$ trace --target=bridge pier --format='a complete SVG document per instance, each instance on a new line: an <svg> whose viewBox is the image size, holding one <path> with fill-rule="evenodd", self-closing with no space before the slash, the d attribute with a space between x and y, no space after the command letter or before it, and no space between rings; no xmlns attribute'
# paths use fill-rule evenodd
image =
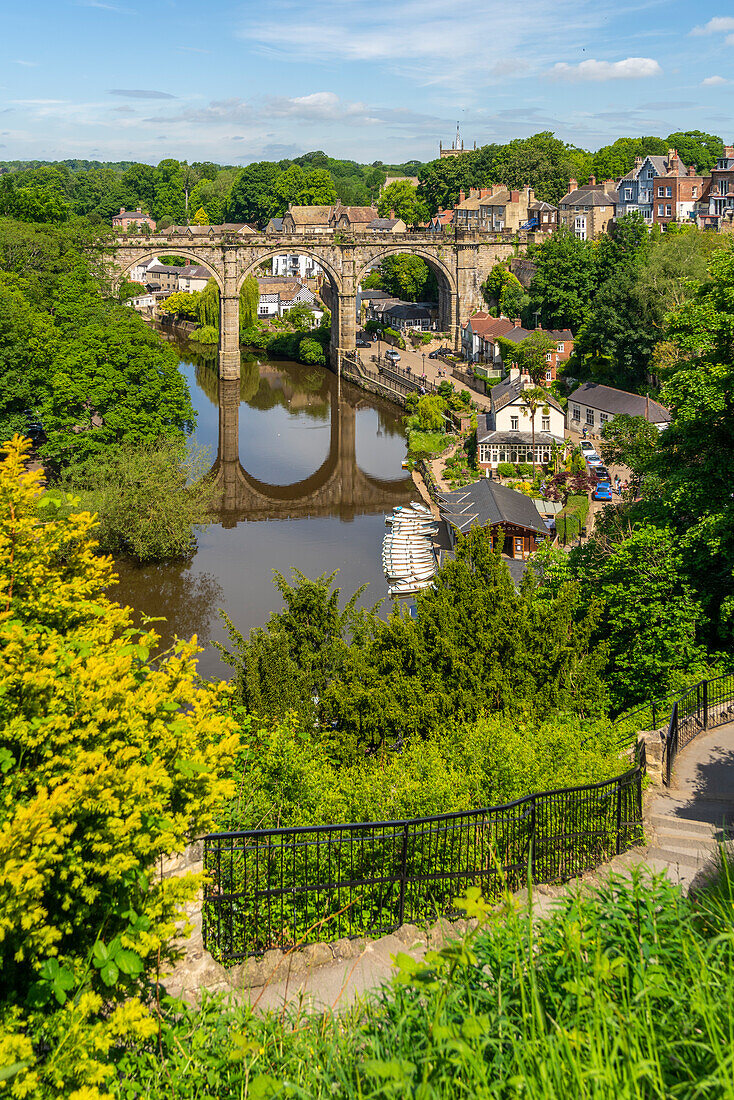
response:
<svg viewBox="0 0 734 1100"><path fill-rule="evenodd" d="M330 357L332 369L339 376L341 369L341 355L348 353L353 354L356 350L356 294L338 294L334 295L337 305L337 310L332 315L330 347Z"/></svg>
<svg viewBox="0 0 734 1100"><path fill-rule="evenodd" d="M240 379L239 310L238 273L237 254L227 253L224 259L224 272L223 289L220 293L220 334L219 357L219 376L223 379Z"/></svg>

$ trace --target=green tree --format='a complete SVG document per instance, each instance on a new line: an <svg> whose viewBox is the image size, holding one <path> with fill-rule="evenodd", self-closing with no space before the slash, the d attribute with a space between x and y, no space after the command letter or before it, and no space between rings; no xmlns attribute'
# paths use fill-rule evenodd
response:
<svg viewBox="0 0 734 1100"><path fill-rule="evenodd" d="M545 414L549 414L548 396L545 390L537 386L523 389L521 396L521 412L523 417L529 417L531 426L532 456L532 464L534 474L536 469L535 446L535 419L537 411L542 409ZM543 364L546 361L543 355Z"/></svg>
<svg viewBox="0 0 734 1100"><path fill-rule="evenodd" d="M675 148L686 166L693 165L699 174L707 174L715 165L717 160L723 156L724 147L722 139L717 135L713 135L697 130L682 132L676 132L668 136L667 141L668 148Z"/></svg>
<svg viewBox="0 0 734 1100"><path fill-rule="evenodd" d="M605 425L602 439L600 443L600 453L606 465L624 465L639 475L648 467L658 444L660 434L657 428L642 416L630 416L626 414L617 414Z"/></svg>
<svg viewBox="0 0 734 1100"><path fill-rule="evenodd" d="M446 407L446 401L439 394L428 394L421 397L418 402L416 411L422 431L431 432L439 432L445 430L445 422L444 418Z"/></svg>
<svg viewBox="0 0 734 1100"><path fill-rule="evenodd" d="M296 203L305 185L305 176L302 168L296 164L292 164L277 177L276 190L281 203L280 210L284 212L289 204Z"/></svg>
<svg viewBox="0 0 734 1100"><path fill-rule="evenodd" d="M533 257L537 269L530 286L530 311L539 313L544 328L568 328L577 333L584 320L592 299L595 287L593 244L577 239L573 233L565 227L561 227L539 246Z"/></svg>
<svg viewBox="0 0 734 1100"><path fill-rule="evenodd" d="M173 314L190 318L197 318L199 314L201 297L201 292L175 292L158 304L158 312L164 314Z"/></svg>
<svg viewBox="0 0 734 1100"><path fill-rule="evenodd" d="M197 308L197 314L199 322L202 327L211 327L218 331L220 326L220 302L219 289L215 279L211 278L207 282L204 290L199 293Z"/></svg>
<svg viewBox="0 0 734 1100"><path fill-rule="evenodd" d="M276 185L280 173L276 164L268 162L257 162L243 168L232 187L227 206L227 220L235 222L255 222L261 224L267 222L270 217L277 215L281 207L281 201L276 192Z"/></svg>
<svg viewBox="0 0 734 1100"><path fill-rule="evenodd" d="M202 206L196 210L193 221L193 225L205 226L210 224L207 212Z"/></svg>
<svg viewBox="0 0 734 1100"><path fill-rule="evenodd" d="M702 664L702 652L696 641L696 630L701 611L686 580L680 547L672 531L642 525L618 542L592 539L585 547L575 551L574 568L590 598L601 598L604 604L597 635L609 645L609 665L608 682L614 709L619 712L652 697L658 697L684 685Z"/></svg>
<svg viewBox="0 0 734 1100"><path fill-rule="evenodd" d="M438 292L435 277L423 258L407 253L386 256L379 265L379 275L381 286L389 293L399 299L410 301L419 301L436 300Z"/></svg>
<svg viewBox="0 0 734 1100"><path fill-rule="evenodd" d="M637 138L620 138L610 145L604 146L593 154L591 167L592 173L598 181L618 178L625 175L634 168L636 158L650 155L665 156L670 145L662 138L648 136Z"/></svg>
<svg viewBox="0 0 734 1100"><path fill-rule="evenodd" d="M337 195L333 180L330 174L326 169L314 168L305 173L302 187L297 199L300 205L330 205L336 203Z"/></svg>
<svg viewBox="0 0 734 1100"><path fill-rule="evenodd" d="M254 275L250 274L243 281L240 291L240 329L253 329L257 322L260 293L258 281Z"/></svg>
<svg viewBox="0 0 734 1100"><path fill-rule="evenodd" d="M516 343L499 337L499 342L502 353L502 358L505 368L513 366L519 369L521 374L528 374L537 388L544 381L548 365L546 357L549 352L556 351L556 342L544 330L536 330L520 342ZM547 402L547 393L541 389L543 403ZM527 393L534 391L523 391L523 396Z"/></svg>
<svg viewBox="0 0 734 1100"><path fill-rule="evenodd" d="M415 186L407 180L396 180L383 190L380 196L378 206L378 213L380 217L390 217L393 210L395 218L401 218L408 226L412 226L428 219L430 215L425 204L418 194Z"/></svg>

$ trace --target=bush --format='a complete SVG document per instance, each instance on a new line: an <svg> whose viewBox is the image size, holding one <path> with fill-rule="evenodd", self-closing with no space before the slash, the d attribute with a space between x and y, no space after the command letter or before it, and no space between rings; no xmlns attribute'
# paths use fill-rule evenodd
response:
<svg viewBox="0 0 734 1100"><path fill-rule="evenodd" d="M406 347L405 340L397 331L387 326L383 331L384 338L403 351Z"/></svg>
<svg viewBox="0 0 734 1100"><path fill-rule="evenodd" d="M534 472L533 467L531 463L522 462L517 465L518 476L526 478L528 477L532 477Z"/></svg>
<svg viewBox="0 0 734 1100"><path fill-rule="evenodd" d="M162 878L158 872L160 862L212 827L212 809L235 792L228 774L239 742L226 711L226 690L197 683L195 643L177 642L172 653L148 657L160 640L152 630L133 627L131 613L108 599L105 591L113 581L111 560L95 554L93 517L84 512L56 518L53 498L41 496L42 474L24 470L30 444L17 438L4 445L5 457L0 466L0 494L6 506L0 513L0 729L0 866L0 960L3 994L0 1064L18 1063L8 1095L49 1097L100 1095L97 1088L113 1074L105 1056L110 1043L149 1038L157 1029L146 1007L159 967L171 965L181 903L196 897L196 878Z"/></svg>
<svg viewBox="0 0 734 1100"><path fill-rule="evenodd" d="M191 333L190 340L196 343L207 345L219 345L219 331L213 326L209 325L205 325Z"/></svg>
<svg viewBox="0 0 734 1100"><path fill-rule="evenodd" d="M454 437L441 432L412 431L409 435L409 453L412 457L433 456L441 453L453 442Z"/></svg>
<svg viewBox="0 0 734 1100"><path fill-rule="evenodd" d="M326 356L323 348L319 342L311 337L305 337L300 342L298 348L298 357L301 362L311 365L326 365Z"/></svg>
<svg viewBox="0 0 734 1100"><path fill-rule="evenodd" d="M497 472L500 477L512 477L517 476L517 468L515 464L508 462L498 463Z"/></svg>

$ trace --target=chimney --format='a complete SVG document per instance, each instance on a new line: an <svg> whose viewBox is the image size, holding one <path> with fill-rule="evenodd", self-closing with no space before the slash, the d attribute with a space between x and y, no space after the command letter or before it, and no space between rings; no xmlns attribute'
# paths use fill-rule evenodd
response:
<svg viewBox="0 0 734 1100"><path fill-rule="evenodd" d="M513 203L519 203L520 199L520 194L519 190L512 190L510 193L510 201Z"/></svg>
<svg viewBox="0 0 734 1100"><path fill-rule="evenodd" d="M135 212L139 214L143 213L142 212L141 207L137 207Z"/></svg>
<svg viewBox="0 0 734 1100"><path fill-rule="evenodd" d="M569 180L569 192L575 191L578 187L577 179L572 177Z"/></svg>
<svg viewBox="0 0 734 1100"><path fill-rule="evenodd" d="M596 187L596 179L594 175L590 175L588 182L588 186L593 188Z"/></svg>
<svg viewBox="0 0 734 1100"><path fill-rule="evenodd" d="M391 208L390 211L390 219L394 220L395 218L395 212L393 208Z"/></svg>
<svg viewBox="0 0 734 1100"><path fill-rule="evenodd" d="M696 173L696 169L694 165L690 165L688 169L688 173L687 171L688 176L694 176L698 173Z"/></svg>
<svg viewBox="0 0 734 1100"><path fill-rule="evenodd" d="M438 210L438 214L439 216L443 214L443 207L440 205L439 204Z"/></svg>
<svg viewBox="0 0 734 1100"><path fill-rule="evenodd" d="M641 156L636 156L635 158L634 167L637 168L641 167L645 159Z"/></svg>
<svg viewBox="0 0 734 1100"><path fill-rule="evenodd" d="M608 179L604 181L603 186L604 191L614 191L616 184L613 179Z"/></svg>
<svg viewBox="0 0 734 1100"><path fill-rule="evenodd" d="M518 328L522 327L522 322L520 318L516 318L514 319L513 320L513 324Z"/></svg>
<svg viewBox="0 0 734 1100"><path fill-rule="evenodd" d="M460 189L459 196L459 202L462 203L466 200L466 196L464 191Z"/></svg>
<svg viewBox="0 0 734 1100"><path fill-rule="evenodd" d="M125 207L121 207L119 213L121 214L119 215L124 215L125 211Z"/></svg>

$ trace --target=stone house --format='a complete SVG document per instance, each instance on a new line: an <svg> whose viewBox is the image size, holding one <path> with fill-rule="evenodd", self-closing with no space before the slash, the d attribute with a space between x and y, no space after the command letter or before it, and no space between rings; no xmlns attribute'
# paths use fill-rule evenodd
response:
<svg viewBox="0 0 734 1100"><path fill-rule="evenodd" d="M538 464L550 462L553 442L563 446L565 427L565 417L562 407L551 394L547 394L544 403L531 415L523 395L533 385L527 377L514 376L501 382L490 390L491 411L477 416L478 466L488 473L504 462L532 462L533 422L535 430L535 460Z"/></svg>
<svg viewBox="0 0 734 1100"><path fill-rule="evenodd" d="M548 537L548 531L532 499L524 494L489 479L482 479L464 488L440 495L439 506L452 548L458 534L466 534L473 526L487 527L491 533L493 547L502 542L502 552L510 558L525 561L537 548L538 542Z"/></svg>
<svg viewBox="0 0 734 1100"><path fill-rule="evenodd" d="M670 423L671 417L668 409L647 397L592 382L586 382L573 391L568 402L569 427L581 432L585 428L590 433L598 434L602 432L606 424L619 414L644 417L662 431Z"/></svg>
<svg viewBox="0 0 734 1100"><path fill-rule="evenodd" d="M297 206L289 203L289 207L282 220L282 233L287 234L307 235L316 234L329 234L334 231L331 222L334 206ZM373 217L377 215L375 210Z"/></svg>
<svg viewBox="0 0 734 1100"><path fill-rule="evenodd" d="M470 190L468 198L462 190L459 196L459 203L454 206L454 226L457 231L492 232L517 231L529 221L529 207L535 201L533 189L528 187L518 190L509 190L500 186L491 185L485 188Z"/></svg>
<svg viewBox="0 0 734 1100"><path fill-rule="evenodd" d="M368 206L346 206L338 205L333 208L329 223L332 230L356 232L366 232L370 223L378 219L378 211L376 207Z"/></svg>
<svg viewBox="0 0 734 1100"><path fill-rule="evenodd" d="M712 170L710 179L706 181L703 194L697 210L697 220L700 227L718 229L731 228L734 217L734 146L725 146L723 155Z"/></svg>
<svg viewBox="0 0 734 1100"><path fill-rule="evenodd" d="M569 191L559 202L558 223L567 227L581 240L595 239L608 231L615 219L618 199L614 181L608 180L598 186L593 176L588 183L579 187L576 180L572 178L569 182Z"/></svg>
<svg viewBox="0 0 734 1100"><path fill-rule="evenodd" d="M142 226L147 226L153 233L156 228L156 222L151 218L149 214L142 212L141 208L137 208L133 211L128 211L124 208L120 208L119 214L113 215L112 220L112 227L125 231L132 225L139 230Z"/></svg>
<svg viewBox="0 0 734 1100"><path fill-rule="evenodd" d="M153 289L171 293L176 292L179 288L178 283L179 275L183 268L175 265L165 265L158 263L154 263L148 269L147 273L146 286L153 291Z"/></svg>

